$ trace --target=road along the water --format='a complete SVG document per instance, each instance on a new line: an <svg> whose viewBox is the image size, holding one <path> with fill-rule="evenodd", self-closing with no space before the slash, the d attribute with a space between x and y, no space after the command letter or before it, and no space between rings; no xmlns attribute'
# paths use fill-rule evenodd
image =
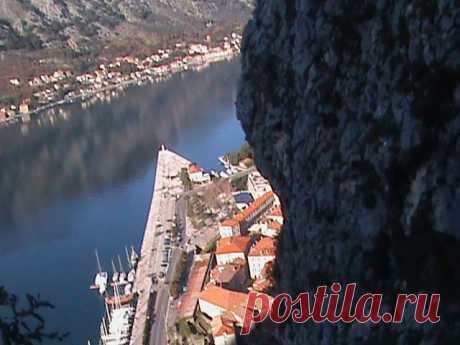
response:
<svg viewBox="0 0 460 345"><path fill-rule="evenodd" d="M163 291L169 287L162 281L154 285L152 279L153 275L166 274L165 268L161 267L164 247L164 240L167 233L175 225L176 198L183 190L180 175L181 169L187 167L191 162L171 151L161 147L158 156L154 190L146 227L142 244L141 255L136 276L134 287L138 294L138 301L130 344L135 345L142 345L146 325L150 317L149 302L154 289L158 292L153 315L155 315L154 328L158 330L154 333L164 333L164 326L158 329L158 324L164 322L160 320L167 314L163 313L169 302L169 298Z"/></svg>

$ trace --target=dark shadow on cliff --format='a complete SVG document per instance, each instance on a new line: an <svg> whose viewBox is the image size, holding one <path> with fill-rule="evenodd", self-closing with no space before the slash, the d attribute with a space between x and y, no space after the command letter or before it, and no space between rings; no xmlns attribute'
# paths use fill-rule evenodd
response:
<svg viewBox="0 0 460 345"><path fill-rule="evenodd" d="M252 20L246 28L242 52L242 74L236 111L255 153L256 162L263 174L271 181L283 204L286 220L280 244L276 270L277 291L286 291L294 295L304 291L315 292L316 286L338 281L342 283L357 282L361 292L383 293L385 307L392 309L396 293L441 292L441 323L418 325L408 311L403 325L341 324L267 325L259 330L274 336L279 344L456 344L460 338L460 216L460 49L459 8L455 1L283 1L258 1Z"/></svg>

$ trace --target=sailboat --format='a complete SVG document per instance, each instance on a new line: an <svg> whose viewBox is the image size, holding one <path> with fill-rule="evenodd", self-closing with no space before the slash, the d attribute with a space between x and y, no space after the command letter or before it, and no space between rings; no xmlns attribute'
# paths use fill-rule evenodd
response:
<svg viewBox="0 0 460 345"><path fill-rule="evenodd" d="M128 271L127 279L129 283L133 283L135 279L136 272L135 269L137 262L137 260L133 256L131 252L131 256L129 255L127 247L125 245L125 252L127 261L130 268L129 273Z"/></svg>
<svg viewBox="0 0 460 345"><path fill-rule="evenodd" d="M124 271L121 260L120 255L118 255L118 259L120 268L119 277L119 283L125 283L126 281L126 273Z"/></svg>
<svg viewBox="0 0 460 345"><path fill-rule="evenodd" d="M107 303L105 304L106 310L106 316L102 320L100 329L101 335L101 341L103 345L125 345L129 344L130 336L135 310L135 308L130 304L123 304L119 295L117 285L114 289L114 300L111 304L111 308Z"/></svg>
<svg viewBox="0 0 460 345"><path fill-rule="evenodd" d="M129 283L125 285L124 289L124 293L125 295L129 295L132 294L132 287L134 286L130 283Z"/></svg>
<svg viewBox="0 0 460 345"><path fill-rule="evenodd" d="M133 246L131 246L131 253L130 260L132 269L133 268L135 268L137 264L139 259L139 255L136 252Z"/></svg>
<svg viewBox="0 0 460 345"><path fill-rule="evenodd" d="M95 277L94 282L94 287L98 289L99 289L99 293L102 295L106 292L108 279L108 273L102 271L101 265L97 250L95 250L95 253L97 261L98 268L98 272Z"/></svg>
<svg viewBox="0 0 460 345"><path fill-rule="evenodd" d="M136 273L134 269L131 269L128 274L127 279L129 283L133 283L135 281L135 277Z"/></svg>
<svg viewBox="0 0 460 345"><path fill-rule="evenodd" d="M119 274L117 270L113 261L113 259L111 262L113 271L112 280L113 283L117 283L119 279Z"/></svg>

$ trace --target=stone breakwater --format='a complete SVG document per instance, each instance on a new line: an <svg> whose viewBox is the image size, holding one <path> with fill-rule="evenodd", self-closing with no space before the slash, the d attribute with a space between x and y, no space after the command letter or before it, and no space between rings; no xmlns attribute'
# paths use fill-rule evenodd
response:
<svg viewBox="0 0 460 345"><path fill-rule="evenodd" d="M130 343L132 345L142 345L144 340L144 333L147 328L148 332L151 328L146 326L148 322L164 322L164 315L157 315L156 308L164 307L168 302L168 297L165 295L162 300L150 301L155 291L163 290L163 283L157 284L154 288L152 280L152 274L158 274L161 270L160 264L164 238L166 230L171 227L171 221L175 215L175 207L176 203L175 194L181 192L182 188L180 180L176 178L173 182L171 176L179 176L181 169L187 167L191 162L169 150L162 148L158 154L154 189L141 249L140 259L139 261L134 288L138 295L136 311ZM149 307L151 303L155 306L153 310ZM163 332L165 327L161 327L158 331ZM164 341L167 334L163 334Z"/></svg>

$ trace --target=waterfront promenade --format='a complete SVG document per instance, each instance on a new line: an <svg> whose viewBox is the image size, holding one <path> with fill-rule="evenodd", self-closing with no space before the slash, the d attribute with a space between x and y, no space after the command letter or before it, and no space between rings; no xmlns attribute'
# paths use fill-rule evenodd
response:
<svg viewBox="0 0 460 345"><path fill-rule="evenodd" d="M166 231L172 227L174 223L176 204L176 197L183 192L180 176L181 169L186 167L191 163L184 158L162 147L158 154L156 172L153 195L146 225L134 287L138 294L138 300L130 345L143 345L144 339L144 333L149 321L151 325L151 331L156 335L150 339L150 343L158 345L166 345L165 313L169 303L169 287L166 282L161 281L157 284L153 284L152 277L154 273L158 276L160 272L168 273L160 266ZM154 294L156 296L155 300L149 301Z"/></svg>

